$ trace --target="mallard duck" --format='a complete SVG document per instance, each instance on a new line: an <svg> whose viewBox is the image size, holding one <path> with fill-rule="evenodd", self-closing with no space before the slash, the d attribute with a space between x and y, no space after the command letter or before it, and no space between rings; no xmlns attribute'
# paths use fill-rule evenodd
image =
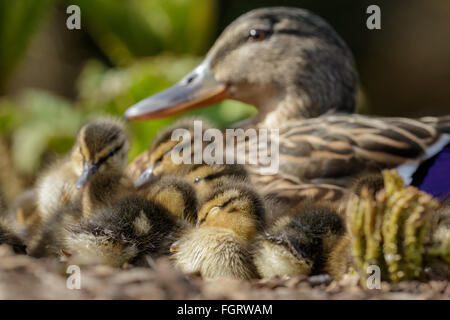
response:
<svg viewBox="0 0 450 320"><path fill-rule="evenodd" d="M343 219L332 204L320 204L308 203L295 207L295 213L279 218L272 227L267 230L264 235L260 236L255 251L255 264L260 275L265 278L277 276L312 275L324 273L328 273L334 278L339 278L346 272L350 257L348 250L348 239L345 234L345 224Z"/></svg>
<svg viewBox="0 0 450 320"><path fill-rule="evenodd" d="M206 278L231 277L229 278L246 279L257 278L258 276L252 257L252 245L262 226L264 213L264 209L262 201L256 193L243 184L234 183L214 189L199 211L197 223L197 227L189 229L183 233L180 239L171 246L172 258L176 266L183 272L187 274L194 273L199 273Z"/></svg>
<svg viewBox="0 0 450 320"><path fill-rule="evenodd" d="M128 141L125 133L123 124L119 121L112 118L102 118L91 122L81 128L77 136L76 142L69 157L52 166L38 179L36 186L38 208L44 219L46 219L61 208L74 202L81 197L82 190L92 178L100 173L108 178L96 180L95 184L102 181L107 185L109 184L107 180L114 174L120 176L124 170L127 163ZM105 187L107 190L101 195L97 194L101 198L105 195L109 194L111 190ZM88 199L94 201L96 199Z"/></svg>
<svg viewBox="0 0 450 320"><path fill-rule="evenodd" d="M282 197L295 197L298 193L305 197L332 200L337 200L348 194L355 177L369 170L379 171L384 168L398 168L405 182L411 183L413 174L422 161L433 156L450 142L450 117L428 117L417 119L372 117L353 114L357 107L356 90L358 83L358 75L352 54L345 43L330 25L322 19L308 11L296 8L277 7L257 9L241 16L225 29L198 67L172 87L146 99L129 108L124 115L129 120L156 119L230 98L254 105L259 111L258 115L236 126L241 128L279 129L279 172L274 175L261 175L258 166L250 169L251 177L261 192ZM450 190L450 179L444 179Z"/></svg>

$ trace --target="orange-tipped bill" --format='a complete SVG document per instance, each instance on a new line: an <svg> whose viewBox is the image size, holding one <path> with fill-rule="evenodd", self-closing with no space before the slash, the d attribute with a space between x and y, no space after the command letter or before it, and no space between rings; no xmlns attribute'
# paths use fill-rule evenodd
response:
<svg viewBox="0 0 450 320"><path fill-rule="evenodd" d="M170 88L147 98L130 107L125 113L125 118L130 121L137 120L147 120L168 117L185 111L210 105L228 98L229 97L226 84L216 80L210 68L209 60L207 59L176 84Z"/></svg>

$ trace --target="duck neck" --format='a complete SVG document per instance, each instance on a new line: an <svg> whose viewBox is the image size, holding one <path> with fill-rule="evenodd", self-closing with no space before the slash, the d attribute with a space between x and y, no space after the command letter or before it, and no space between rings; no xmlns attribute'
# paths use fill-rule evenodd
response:
<svg viewBox="0 0 450 320"><path fill-rule="evenodd" d="M251 125L257 125L272 128L276 128L281 126L288 121L312 118L318 117L325 114L337 111L348 112L353 112L356 104L355 100L355 95L349 95L350 98L346 99L345 97L337 95L337 97L323 92L319 94L312 92L286 89L283 93L263 99L254 104L257 108L259 112L251 121Z"/></svg>

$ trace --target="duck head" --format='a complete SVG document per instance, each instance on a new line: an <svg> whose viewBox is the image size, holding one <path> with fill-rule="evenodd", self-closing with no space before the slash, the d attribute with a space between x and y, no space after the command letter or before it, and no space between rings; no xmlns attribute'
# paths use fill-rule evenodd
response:
<svg viewBox="0 0 450 320"><path fill-rule="evenodd" d="M321 18L305 10L296 8L279 7L256 9L241 16L225 29L208 53L204 61L196 68L172 87L137 103L126 111L125 118L129 120L144 120L165 117L191 109L206 106L228 98L254 105L258 109L259 113L255 120L269 125L290 119L315 117L330 111L353 112L356 106L356 89L358 78L353 57L348 47L331 26Z"/></svg>

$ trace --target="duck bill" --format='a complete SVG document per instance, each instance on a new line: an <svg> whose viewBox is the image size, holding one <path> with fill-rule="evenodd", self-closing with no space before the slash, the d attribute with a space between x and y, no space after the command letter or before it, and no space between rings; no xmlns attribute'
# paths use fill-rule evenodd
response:
<svg viewBox="0 0 450 320"><path fill-rule="evenodd" d="M227 85L215 79L210 67L209 59L206 59L190 73L172 87L145 99L127 109L124 116L128 121L156 119L172 116L188 110L199 108L219 102L229 97Z"/></svg>
<svg viewBox="0 0 450 320"><path fill-rule="evenodd" d="M95 164L85 163L81 174L76 182L76 187L77 189L81 189L85 187L85 186L89 181L93 175L97 172L98 167Z"/></svg>
<svg viewBox="0 0 450 320"><path fill-rule="evenodd" d="M153 166L151 166L145 170L137 179L134 183L134 187L137 189L138 189L146 185L155 179L156 177L153 172Z"/></svg>

